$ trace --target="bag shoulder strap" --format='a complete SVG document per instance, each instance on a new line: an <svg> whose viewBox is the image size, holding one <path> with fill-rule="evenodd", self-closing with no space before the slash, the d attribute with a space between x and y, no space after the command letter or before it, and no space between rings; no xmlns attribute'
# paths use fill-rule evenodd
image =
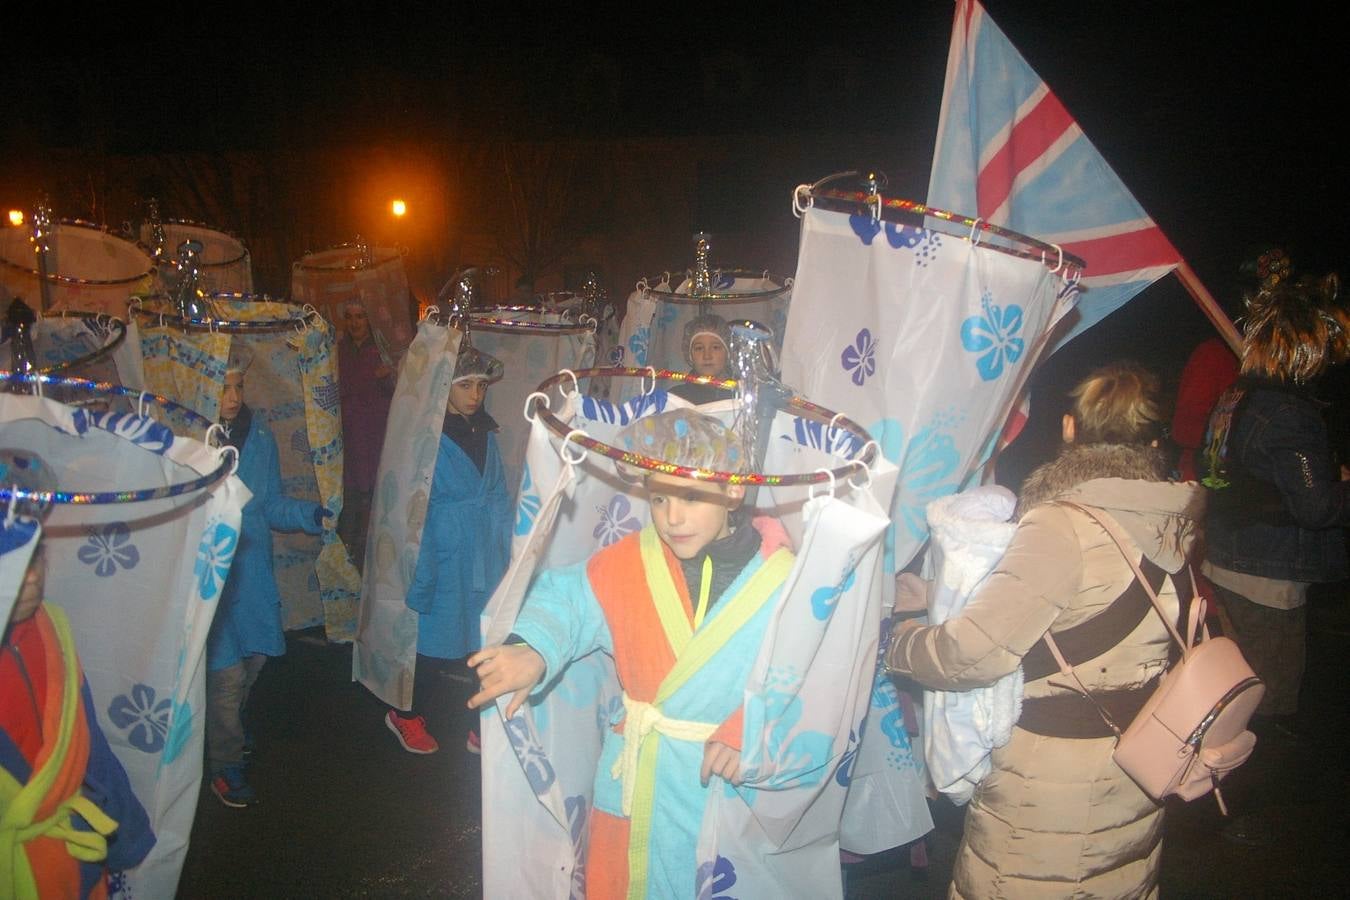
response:
<svg viewBox="0 0 1350 900"><path fill-rule="evenodd" d="M1167 574L1148 559L1143 559L1140 566L1147 582L1136 576L1121 594L1106 607L1087 620L1057 633L1054 638L1062 655L1073 664L1082 664L1109 651L1136 629L1152 608L1146 586L1158 590ZM1061 670L1044 636L1024 655L1022 663L1025 681L1033 681Z"/></svg>
<svg viewBox="0 0 1350 900"><path fill-rule="evenodd" d="M1183 639L1176 625L1166 613L1154 588L1147 583L1140 561L1136 561L1127 548L1133 543L1116 520L1103 510L1085 506L1067 501L1059 501L1064 505L1077 509L1091 518L1101 526L1117 545L1126 561L1134 571L1137 582L1143 585L1151 603L1162 619L1169 633L1184 656L1190 650L1190 644ZM1194 621L1198 604L1191 604L1192 609L1187 618ZM1193 593L1193 585L1188 585L1189 593Z"/></svg>

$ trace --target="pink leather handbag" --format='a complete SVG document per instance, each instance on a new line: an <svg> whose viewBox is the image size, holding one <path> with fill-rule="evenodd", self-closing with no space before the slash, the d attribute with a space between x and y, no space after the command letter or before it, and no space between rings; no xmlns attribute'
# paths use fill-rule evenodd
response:
<svg viewBox="0 0 1350 900"><path fill-rule="evenodd" d="M1257 738L1246 726L1265 693L1265 686L1249 666L1235 642L1225 636L1211 638L1203 626L1204 604L1198 596L1192 605L1185 640L1171 620L1128 549L1131 545L1116 521L1102 511L1069 503L1101 524L1129 562L1182 654L1163 677L1157 689L1122 733L1100 705L1093 701L1119 739L1112 759L1150 796L1159 800L1175 795L1189 801L1214 791L1222 812L1227 812L1217 783L1250 757ZM1071 676L1084 696L1093 699L1047 633L1046 639L1063 673ZM1197 643L1197 628L1203 635Z"/></svg>

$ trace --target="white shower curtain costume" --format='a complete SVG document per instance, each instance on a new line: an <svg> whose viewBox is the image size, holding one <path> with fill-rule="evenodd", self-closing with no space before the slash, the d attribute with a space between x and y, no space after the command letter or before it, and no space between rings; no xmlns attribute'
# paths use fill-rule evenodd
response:
<svg viewBox="0 0 1350 900"><path fill-rule="evenodd" d="M840 897L838 829L858 727L870 694L882 589L881 536L887 522L882 504L893 488L894 469L881 460L868 482L823 489L761 487L758 507L781 520L795 544L797 558L771 611L767 634L743 692L745 714L741 761L745 785L712 790L698 838L694 882L699 896L775 897ZM584 897L587 830L602 734L623 708L612 662L604 653L593 653L574 661L513 719L505 720L506 696L484 711L484 890L487 897ZM534 421L519 502L512 564L484 614L486 645L506 638L537 570L578 563L649 521L643 491L618 476L612 463L597 454L581 454L575 445L556 446L543 422ZM631 419L686 404L657 390L616 406L570 392L556 413L564 423L612 446ZM800 437L813 431L795 416L779 413L763 467L771 472L807 472L843 463Z"/></svg>
<svg viewBox="0 0 1350 900"><path fill-rule="evenodd" d="M47 559L46 596L67 613L101 727L150 818L157 842L147 858L113 885L112 897L170 897L175 894L193 824L203 767L206 639L237 541L242 508L250 493L232 474L203 489L182 496L131 503L53 506L41 531ZM45 459L59 475L62 490L107 492L159 487L189 481L218 469L224 452L173 432L153 419L136 413L93 413L37 397L0 393L0 446L23 448ZM0 583L11 582L10 554L5 554Z"/></svg>

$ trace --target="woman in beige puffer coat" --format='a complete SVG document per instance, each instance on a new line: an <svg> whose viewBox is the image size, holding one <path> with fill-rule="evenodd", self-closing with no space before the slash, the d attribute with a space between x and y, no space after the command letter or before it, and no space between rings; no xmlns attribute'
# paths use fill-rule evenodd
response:
<svg viewBox="0 0 1350 900"><path fill-rule="evenodd" d="M1083 512L1051 501L1060 499L1106 511L1134 541L1130 551L1151 561L1165 573L1159 596L1172 616L1180 606L1172 578L1184 568L1203 512L1204 492L1198 485L1165 482L1166 464L1157 448L1157 379L1141 369L1120 364L1098 370L1074 390L1075 410L1064 418L1064 451L1029 476L1019 500L1019 526L1001 562L960 615L938 626L920 626L910 620L898 625L888 652L889 667L932 689L958 690L987 685L1015 670L1047 631L1059 633L1102 612L1134 582L1134 572L1104 528ZM1067 897L1156 897L1163 810L1111 761L1114 741L1094 706L1056 673L1027 682L1023 716L1007 745L993 752L991 773L980 783L970 805L949 895L962 898ZM1145 698L1168 663L1169 637L1161 617L1151 611L1114 647L1074 668L1091 693L1128 691ZM1052 734L1085 729L1101 736L1067 737ZM1056 698L1039 707L1035 698Z"/></svg>

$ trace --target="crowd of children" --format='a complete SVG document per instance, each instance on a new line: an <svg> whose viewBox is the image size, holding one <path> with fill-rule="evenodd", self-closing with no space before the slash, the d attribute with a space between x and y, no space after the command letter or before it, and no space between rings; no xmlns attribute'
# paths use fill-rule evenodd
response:
<svg viewBox="0 0 1350 900"><path fill-rule="evenodd" d="M718 783L741 785L742 697L775 603L795 560L780 526L744 511L745 488L651 472L629 473L645 492L652 522L570 567L544 572L534 579L507 640L481 648L480 615L509 564L512 527L510 491L486 398L503 364L464 340L454 364L406 606L417 616L416 666L410 708L387 708L383 720L404 751L431 755L441 747L426 727L431 677L460 670L478 683L468 706L479 709L506 695L508 720L573 661L599 650L614 659L624 713L606 730L596 774L585 871L589 898L695 896L696 846L710 793ZM108 871L135 865L155 842L146 817L99 728L62 613L43 602L43 555L39 545L26 569L0 648L0 801L0 892L7 896L97 896ZM1279 312L1335 298L1331 282L1264 292L1274 338L1252 328L1241 381L1211 427L1210 471L1228 478L1220 510L1239 510L1284 491L1303 503L1267 529L1276 537L1318 532L1326 554L1301 569L1284 557L1252 569L1236 551L1257 525L1233 515L1216 517L1209 570L1259 673L1295 699L1301 668L1282 679L1281 659L1301 658L1301 623L1282 650L1263 651L1248 620L1284 623L1303 602L1274 589L1343 574L1347 471L1332 472L1314 408L1303 402L1305 349L1280 343L1295 328ZM338 526L321 504L285 496L273 434L244 400L249 354L237 341L226 368L219 415L225 442L239 453L238 475L253 495L243 510L240 541L207 642L207 768L211 792L228 807L246 808L259 800L247 777L249 694L266 659L285 652L280 598L272 570L272 530L318 533ZM341 531L358 566L364 554L380 447L396 372L383 347L372 338L362 305L345 305L339 376L350 452ZM744 472L741 438L719 419L682 407L636 419L621 435L628 448L674 466ZM941 685L952 646L935 643L938 631L907 622L897 630L889 665ZM731 378L728 324L716 315L701 315L686 325L684 347L691 375ZM1292 450L1277 440L1265 456L1246 438L1260 402L1305 424L1312 437ZM0 451L0 483L51 488L52 474L37 457L18 451ZM1301 345L1325 344L1318 366L1350 355L1350 330L1339 320L1339 333L1297 335ZM718 386L685 382L669 392L696 406L734 396ZM1089 441L1081 415L1065 425L1066 449ZM1140 884L1156 883L1156 835L1141 852L1152 861ZM1162 475L1121 475L1117 477L1162 483ZM471 729L465 746L479 753L479 734ZM1135 441L1151 455L1152 431ZM17 530L5 529L5 542L22 541ZM972 874L962 889L982 891ZM1270 712L1289 715L1294 699ZM1259 541L1268 557L1278 541ZM1269 358L1270 372L1252 368Z"/></svg>

